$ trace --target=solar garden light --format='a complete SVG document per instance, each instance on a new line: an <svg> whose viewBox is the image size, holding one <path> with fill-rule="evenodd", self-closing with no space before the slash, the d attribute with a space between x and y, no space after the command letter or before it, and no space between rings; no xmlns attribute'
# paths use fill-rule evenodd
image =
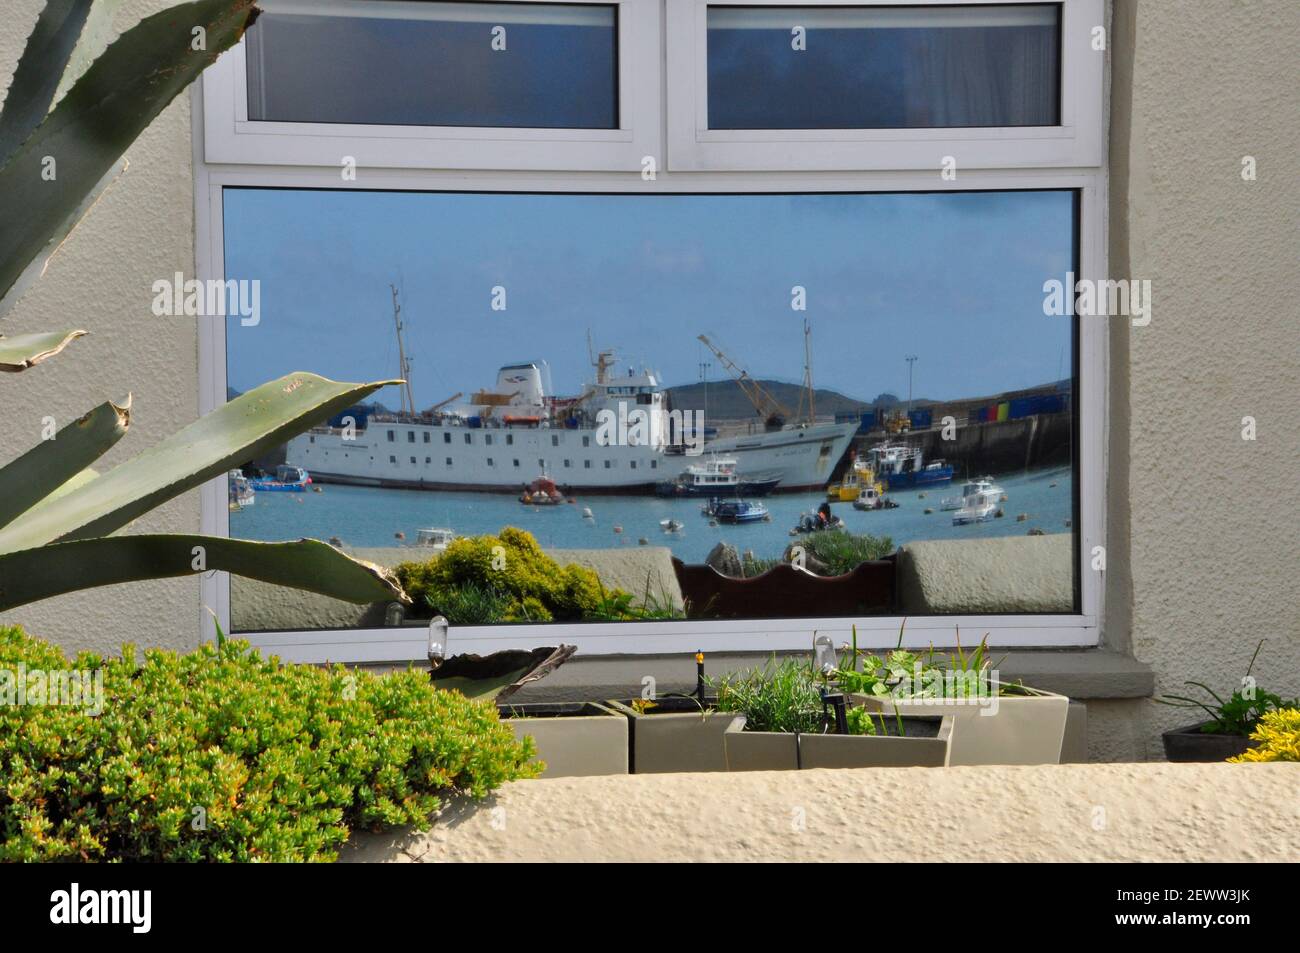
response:
<svg viewBox="0 0 1300 953"><path fill-rule="evenodd" d="M435 617L429 622L427 651L429 662L432 670L439 668L446 658L448 653L447 649L449 637L449 624L446 618L440 615Z"/></svg>

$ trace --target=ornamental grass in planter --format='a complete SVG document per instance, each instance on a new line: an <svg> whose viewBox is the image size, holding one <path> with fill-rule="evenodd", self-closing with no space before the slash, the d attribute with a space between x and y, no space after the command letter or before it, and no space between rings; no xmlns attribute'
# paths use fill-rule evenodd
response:
<svg viewBox="0 0 1300 953"><path fill-rule="evenodd" d="M806 662L790 659L783 662L726 676L716 682L718 711L740 713L744 720L731 723L722 734L728 771L773 770L825 767L943 766L947 764L952 722L949 718L911 717L882 718L857 707L846 712L846 733L836 732L836 719L825 693L825 679Z"/></svg>
<svg viewBox="0 0 1300 953"><path fill-rule="evenodd" d="M1258 689L1252 677L1253 667L1265 640L1261 640L1253 654L1240 688L1225 699L1201 681L1189 681L1184 684L1203 691L1207 697L1204 701L1181 695L1168 695L1155 699L1159 703L1179 707L1197 709L1209 715L1210 719L1163 732L1162 739L1167 760L1171 762L1192 763L1217 762L1236 758L1248 752L1254 742L1252 736L1265 717L1279 710L1300 708L1300 699L1286 700L1276 694Z"/></svg>

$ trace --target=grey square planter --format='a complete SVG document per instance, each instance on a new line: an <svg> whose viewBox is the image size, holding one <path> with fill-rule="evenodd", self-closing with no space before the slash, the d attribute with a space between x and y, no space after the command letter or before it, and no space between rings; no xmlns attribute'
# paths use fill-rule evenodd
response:
<svg viewBox="0 0 1300 953"><path fill-rule="evenodd" d="M503 722L511 726L517 739L529 736L534 739L538 758L547 764L541 778L627 774L629 769L628 746L628 722L624 716L596 703L576 702L572 703L527 703L515 705L501 704L499 709Z"/></svg>
<svg viewBox="0 0 1300 953"><path fill-rule="evenodd" d="M899 767L911 766L938 767L948 765L954 718L904 718L904 735L841 735L744 731L744 720L742 715L739 721L729 726L723 734L728 770L735 771L828 768Z"/></svg>
<svg viewBox="0 0 1300 953"><path fill-rule="evenodd" d="M799 747L801 768L917 767L942 767L948 765L954 721L950 716L941 718L903 718L904 735L875 735L799 734ZM893 723L886 725L889 731L896 730Z"/></svg>
<svg viewBox="0 0 1300 953"><path fill-rule="evenodd" d="M796 770L799 766L798 735L794 733L764 732L743 732L745 719L743 714L724 731L724 749L728 771Z"/></svg>
<svg viewBox="0 0 1300 953"><path fill-rule="evenodd" d="M633 709L628 702L613 700L606 703L609 708L626 716L630 730L629 745L632 773L722 772L728 769L723 735L733 723L744 718L739 714L702 710L692 698L658 698L655 707L643 714Z"/></svg>
<svg viewBox="0 0 1300 953"><path fill-rule="evenodd" d="M903 715L951 716L954 720L949 764L954 765L1024 765L1060 763L1070 700L1064 696L1022 686L1015 686L1027 694L998 696L996 708L968 698L933 699L851 694L848 699L890 719L896 712Z"/></svg>

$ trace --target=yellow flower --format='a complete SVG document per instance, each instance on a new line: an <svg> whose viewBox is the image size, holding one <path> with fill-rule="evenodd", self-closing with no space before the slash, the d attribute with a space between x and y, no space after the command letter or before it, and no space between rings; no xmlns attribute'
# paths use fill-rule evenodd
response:
<svg viewBox="0 0 1300 953"><path fill-rule="evenodd" d="M1242 754L1228 759L1231 763L1266 762L1300 762L1300 709L1291 708L1272 711L1263 715L1250 737L1257 744Z"/></svg>

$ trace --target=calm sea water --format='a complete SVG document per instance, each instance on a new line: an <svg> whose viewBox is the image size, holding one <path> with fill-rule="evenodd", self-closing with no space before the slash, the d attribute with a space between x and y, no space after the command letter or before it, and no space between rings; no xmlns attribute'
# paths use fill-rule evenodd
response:
<svg viewBox="0 0 1300 953"><path fill-rule="evenodd" d="M768 559L779 556L791 540L789 532L803 512L813 512L825 497L823 493L773 495L763 500L771 515L770 523L712 526L700 513L701 499L669 500L650 497L578 496L574 505L540 508L523 505L513 495L423 491L324 485L322 493L257 493L255 505L230 515L231 535L249 540L275 541L309 537L325 540L337 535L349 547L389 547L403 544L394 537L400 531L413 543L418 528L447 527L462 535L494 534L509 525L530 531L544 547L585 548L636 546L643 537L649 545L669 546L684 562L701 562L719 540ZM995 478L1008 494L1004 518L967 526L952 526L952 513L938 509L942 498L958 494L961 483L926 490L890 493L899 508L861 513L845 502L831 505L850 531L890 536L895 545L921 540L1025 535L1032 527L1051 533L1072 532L1067 523L1072 517L1072 475L1068 467ZM686 525L676 534L665 533L658 523L672 517ZM594 519L583 519L583 507L591 508ZM1027 514L1025 522L1016 522L1018 514Z"/></svg>

